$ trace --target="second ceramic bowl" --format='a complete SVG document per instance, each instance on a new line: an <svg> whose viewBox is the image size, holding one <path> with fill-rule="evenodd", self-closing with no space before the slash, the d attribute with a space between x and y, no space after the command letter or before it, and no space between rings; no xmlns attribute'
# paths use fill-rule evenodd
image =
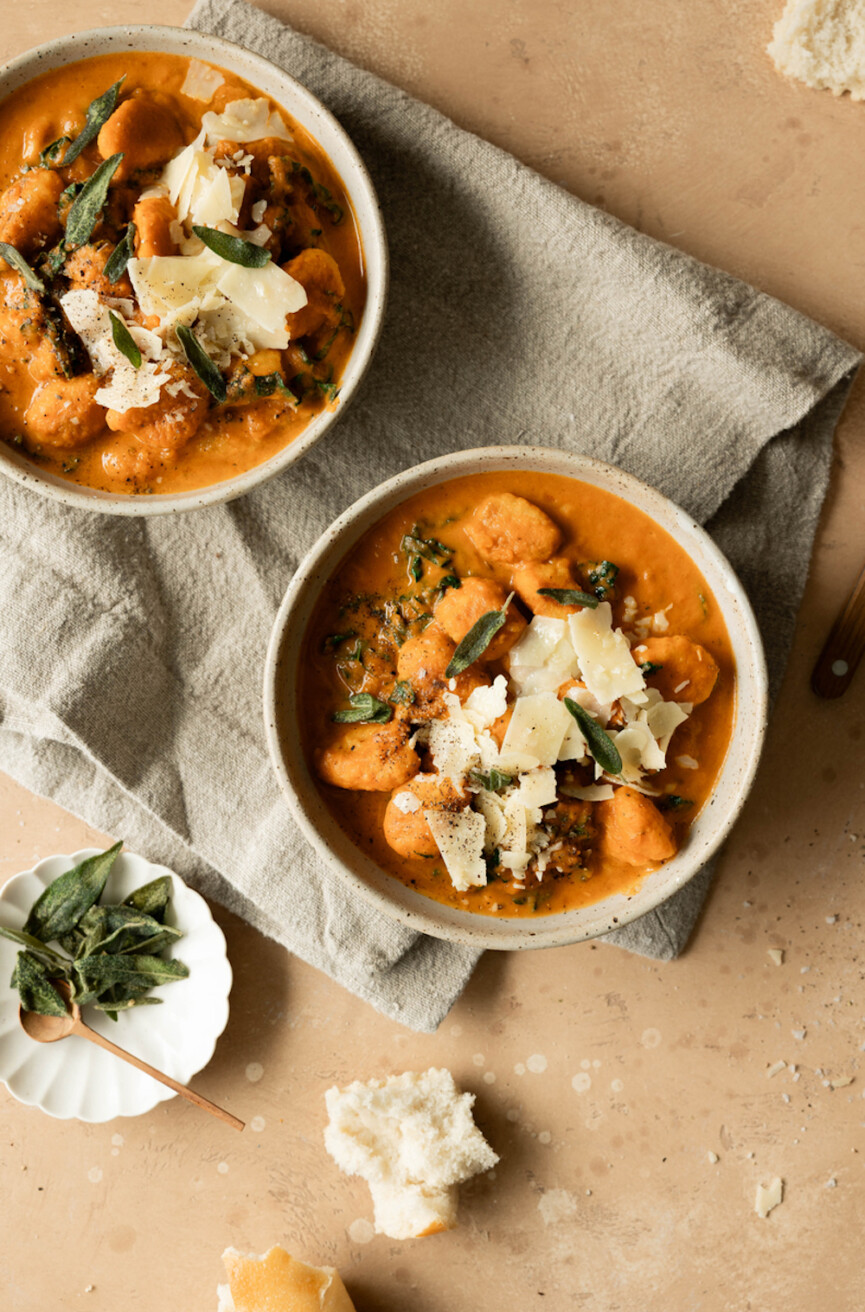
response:
<svg viewBox="0 0 865 1312"><path fill-rule="evenodd" d="M652 488L620 470L582 455L534 447L495 447L457 453L414 467L376 488L349 508L318 541L300 566L286 594L273 629L265 668L264 705L267 737L274 769L301 829L323 859L361 898L415 929L480 948L516 949L558 945L599 936L638 918L666 900L693 877L723 842L741 809L756 772L766 725L767 681L762 643L750 604L730 564L704 530L680 508ZM298 676L305 629L322 588L344 555L386 513L416 493L450 479L494 470L534 470L570 477L602 488L628 501L656 521L693 559L712 591L727 625L737 669L737 700L732 737L714 793L690 827L688 839L676 856L646 877L632 896L619 894L578 909L528 920L489 917L445 906L410 889L369 859L339 826L324 803L308 768L298 731Z"/></svg>

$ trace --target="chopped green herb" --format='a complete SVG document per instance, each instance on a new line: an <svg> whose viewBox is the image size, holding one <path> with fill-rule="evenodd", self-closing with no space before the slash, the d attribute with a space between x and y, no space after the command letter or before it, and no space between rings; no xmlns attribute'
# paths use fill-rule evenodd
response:
<svg viewBox="0 0 865 1312"><path fill-rule="evenodd" d="M649 661L640 664L640 669L644 676L645 677L649 677L663 669L663 665Z"/></svg>
<svg viewBox="0 0 865 1312"><path fill-rule="evenodd" d="M325 652L332 652L344 642L353 637L357 636L355 630L349 630L343 633L329 635L323 640L322 649Z"/></svg>
<svg viewBox="0 0 865 1312"><path fill-rule="evenodd" d="M593 588L596 597L600 600L606 600L615 588L616 579L619 573L619 567L607 560L588 566L588 579Z"/></svg>
<svg viewBox="0 0 865 1312"><path fill-rule="evenodd" d="M86 112L85 125L81 132L74 140L65 154L62 163L64 167L72 163L97 136L102 127L116 108L120 89L125 78L125 74L105 92L90 103Z"/></svg>
<svg viewBox="0 0 865 1312"><path fill-rule="evenodd" d="M583 607L593 609L599 605L597 598L579 589L540 588L537 595L549 597L561 605L579 605Z"/></svg>
<svg viewBox="0 0 865 1312"><path fill-rule="evenodd" d="M403 536L401 543L401 551L410 556L419 556L441 567L446 566L450 561L452 553L448 547L434 539L426 539L422 536L420 528L416 525L410 533Z"/></svg>
<svg viewBox="0 0 865 1312"><path fill-rule="evenodd" d="M494 792L511 785L513 781L512 775L493 767L487 774L477 770L473 770L469 772L470 779L485 789Z"/></svg>
<svg viewBox="0 0 865 1312"><path fill-rule="evenodd" d="M44 150L40 152L40 165L45 168L50 168L59 162L58 158L66 146L70 144L71 138L67 136L62 136L49 144Z"/></svg>
<svg viewBox="0 0 865 1312"><path fill-rule="evenodd" d="M193 225L192 231L205 245L224 260L248 268L262 268L271 261L270 253L266 248L210 227L199 225Z"/></svg>
<svg viewBox="0 0 865 1312"><path fill-rule="evenodd" d="M586 712L584 708L570 698L564 697L564 705L576 721L585 738L591 754L607 773L614 775L622 774L622 759L613 741L603 728Z"/></svg>
<svg viewBox="0 0 865 1312"><path fill-rule="evenodd" d="M269 397L278 391L290 398L292 403L296 403L296 399L280 373L276 372L267 375L256 376L254 386L256 395L260 397Z"/></svg>
<svg viewBox="0 0 865 1312"><path fill-rule="evenodd" d="M676 811L690 807L694 804L691 800L675 794L670 794L657 799L656 804L659 810L664 811Z"/></svg>
<svg viewBox="0 0 865 1312"><path fill-rule="evenodd" d="M410 577L416 582L420 580L423 574L423 562L420 556L415 556L410 559L408 568Z"/></svg>
<svg viewBox="0 0 865 1312"><path fill-rule="evenodd" d="M476 661L486 651L494 637L505 624L508 608L514 593L510 593L501 610L487 612L478 619L458 645L445 671L446 678L451 678L461 673Z"/></svg>
<svg viewBox="0 0 865 1312"><path fill-rule="evenodd" d="M698 597L704 617L707 617L709 609L707 600L704 594L698 592Z"/></svg>
<svg viewBox="0 0 865 1312"><path fill-rule="evenodd" d="M409 705L414 704L416 699L414 691L411 684L407 681L400 681L396 683L389 699L392 703Z"/></svg>
<svg viewBox="0 0 865 1312"><path fill-rule="evenodd" d="M78 249L89 241L106 200L110 183L123 157L123 153L118 153L103 161L81 189L69 209L63 245L68 252Z"/></svg>
<svg viewBox="0 0 865 1312"><path fill-rule="evenodd" d="M369 693L357 693L350 696L351 709L341 710L334 713L333 720L339 723L359 723L363 722L378 723L386 723L393 717L393 708L386 703L381 701Z"/></svg>
<svg viewBox="0 0 865 1312"><path fill-rule="evenodd" d="M221 404L225 402L227 395L226 383L220 371L206 353L191 329L184 325L179 325L174 329L183 348L190 366L217 402Z"/></svg>
<svg viewBox="0 0 865 1312"><path fill-rule="evenodd" d="M32 290L38 293L44 293L45 289L44 284L24 258L13 245L0 241L0 257L22 276L26 285Z"/></svg>
<svg viewBox="0 0 865 1312"><path fill-rule="evenodd" d="M436 587L442 596L448 589L453 588L457 589L461 587L461 580L454 574L450 573L440 579Z"/></svg>
<svg viewBox="0 0 865 1312"><path fill-rule="evenodd" d="M129 361L135 369L141 368L142 356L139 348L126 325L113 311L108 311L111 323L113 340L116 347Z"/></svg>
<svg viewBox="0 0 865 1312"><path fill-rule="evenodd" d="M127 226L122 237L104 266L103 275L109 283L113 284L117 283L124 273L134 250L135 224L131 221Z"/></svg>

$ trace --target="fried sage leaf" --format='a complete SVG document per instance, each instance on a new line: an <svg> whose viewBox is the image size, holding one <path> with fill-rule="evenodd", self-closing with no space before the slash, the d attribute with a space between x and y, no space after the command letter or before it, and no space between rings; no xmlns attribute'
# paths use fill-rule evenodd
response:
<svg viewBox="0 0 865 1312"><path fill-rule="evenodd" d="M562 605L577 605L592 609L597 608L599 602L597 598L585 592L577 589L539 588L538 595L548 597Z"/></svg>
<svg viewBox="0 0 865 1312"><path fill-rule="evenodd" d="M44 942L49 942L66 934L75 927L87 910L95 904L101 895L113 864L122 847L122 840L106 851L89 858L60 876L47 887L31 909L23 930Z"/></svg>
<svg viewBox="0 0 865 1312"><path fill-rule="evenodd" d="M39 160L42 167L51 169L54 165L59 165L60 157L64 152L65 148L70 144L71 138L67 136L62 136L53 141L40 152Z"/></svg>
<svg viewBox="0 0 865 1312"><path fill-rule="evenodd" d="M45 287L43 282L13 245L0 241L0 257L22 276L26 285L32 290L39 293L44 293Z"/></svg>
<svg viewBox="0 0 865 1312"><path fill-rule="evenodd" d="M564 697L564 705L576 721L585 738L591 754L607 773L614 775L622 774L622 759L613 741L601 726L586 712L584 708L570 698Z"/></svg>
<svg viewBox="0 0 865 1312"><path fill-rule="evenodd" d="M333 720L338 723L386 723L393 717L393 708L386 703L381 701L370 693L357 693L350 696L351 709L341 710L334 713Z"/></svg>
<svg viewBox="0 0 865 1312"><path fill-rule="evenodd" d="M145 913L162 924L171 893L172 884L170 876L165 875L149 882L133 892L125 901L124 905Z"/></svg>
<svg viewBox="0 0 865 1312"><path fill-rule="evenodd" d="M18 990L22 1008L26 1011L36 1012L40 1014L59 1016L67 1016L67 1008L63 999L52 983L47 969L30 951L22 951L18 955L10 983Z"/></svg>
<svg viewBox="0 0 865 1312"><path fill-rule="evenodd" d="M0 926L0 936L5 938L41 956L54 967L65 974L70 964L68 960L42 942L34 936L21 930L17 930L4 926Z"/></svg>
<svg viewBox="0 0 865 1312"><path fill-rule="evenodd" d="M506 622L508 608L513 596L511 592L501 610L487 612L478 619L458 645L445 671L446 678L451 678L461 673L481 657L489 646L492 640Z"/></svg>
<svg viewBox="0 0 865 1312"><path fill-rule="evenodd" d="M73 162L95 138L116 108L120 89L125 78L125 74L105 92L90 103L86 112L85 125L80 134L74 139L63 157L62 166L65 167Z"/></svg>
<svg viewBox="0 0 865 1312"><path fill-rule="evenodd" d="M452 552L446 545L435 539L424 539L419 526L415 525L411 532L403 536L401 543L401 548L404 553L410 556L420 556L442 567L449 562Z"/></svg>
<svg viewBox="0 0 865 1312"><path fill-rule="evenodd" d="M191 367L198 377L218 403L223 404L227 397L227 389L225 380L219 370L204 350L190 327L183 325L178 325L175 330Z"/></svg>
<svg viewBox="0 0 865 1312"><path fill-rule="evenodd" d="M104 266L103 275L110 284L116 284L125 272L129 260L132 256L134 251L134 241L136 230L135 224L130 221L125 230L123 235Z"/></svg>
<svg viewBox="0 0 865 1312"><path fill-rule="evenodd" d="M126 325L113 311L109 311L114 344L129 361L135 369L141 368L142 356L139 348Z"/></svg>
<svg viewBox="0 0 865 1312"><path fill-rule="evenodd" d="M188 977L189 971L183 962L175 959L167 959L144 953L124 955L113 955L98 953L75 961L73 969L76 1001L81 1005L91 1002L107 989L119 984L146 992L151 988Z"/></svg>
<svg viewBox="0 0 865 1312"><path fill-rule="evenodd" d="M123 157L123 153L118 153L103 161L81 189L70 207L66 224L64 246L67 252L78 249L89 241L106 200L110 183Z"/></svg>
<svg viewBox="0 0 865 1312"><path fill-rule="evenodd" d="M271 261L270 253L266 248L216 229L200 225L193 225L192 229L195 235L210 249L224 260L248 268L262 268Z"/></svg>
<svg viewBox="0 0 865 1312"><path fill-rule="evenodd" d="M134 908L121 905L92 906L84 915L75 929L61 940L61 945L77 959L100 952L112 954L133 950L154 952L154 943L159 940L162 947L182 936L180 932L164 925L151 916Z"/></svg>

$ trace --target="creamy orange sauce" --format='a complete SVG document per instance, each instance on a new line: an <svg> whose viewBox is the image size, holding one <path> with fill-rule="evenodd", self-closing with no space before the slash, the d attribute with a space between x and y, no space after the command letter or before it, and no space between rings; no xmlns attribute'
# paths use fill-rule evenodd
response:
<svg viewBox="0 0 865 1312"><path fill-rule="evenodd" d="M422 631L439 595L436 589L445 573L492 578L510 590L513 566L483 559L464 530L474 507L491 493L514 492L544 510L564 534L558 554L570 560L576 572L585 561L612 561L619 567L613 604L613 624L632 634L637 620L666 609L670 634L684 635L702 646L716 661L720 672L713 692L675 732L664 770L649 777L653 792L683 798L690 804L664 812L680 846L692 821L710 797L729 745L735 709L736 679L731 646L721 612L699 570L672 538L648 517L613 494L578 481L542 473L508 471L455 479L416 495L383 518L346 556L323 590L305 637L299 704L303 709L302 741L313 767L323 743L333 742L343 730L331 719L353 691L370 691L382 699L391 695L396 677L392 618L397 598L403 598L401 613L420 617L409 622L406 635ZM437 901L477 913L502 916L549 914L594 903L612 894L632 892L655 865L635 866L592 852L583 870L536 881L530 873L522 889L504 872L484 886L457 893L440 859L401 857L386 842L382 827L390 793L333 787L318 780L319 790L334 818L357 845L393 877ZM415 526L450 549L451 560L443 569L425 560L421 580L411 579L401 541ZM625 621L626 597L636 601L636 617ZM486 665L490 678L507 669L501 661ZM682 767L676 759L686 757L698 762L696 769Z"/></svg>
<svg viewBox="0 0 865 1312"><path fill-rule="evenodd" d="M203 424L178 451L143 451L134 429L116 432L105 426L83 445L53 446L28 421L28 409L44 379L34 377L30 367L39 341L31 337L23 351L19 340L20 313L8 334L0 311L0 439L24 451L39 466L75 483L114 492L154 494L180 492L221 482L264 462L296 438L320 410L339 406L339 385L364 308L366 289L361 241L350 199L338 174L318 143L281 107L270 100L295 138L286 151L330 197L324 205L300 183L289 236L274 258L282 261L312 247L332 255L344 282L342 325L328 345L329 332L296 338L283 353L279 369L300 399L296 408L271 398L244 405L210 405ZM42 74L0 103L0 190L20 179L22 171L39 166L40 152L63 135L74 138L82 128L88 104L123 76L121 103L137 95L153 96L180 124L184 144L196 138L205 111L221 112L231 99L259 98L264 94L229 71L219 70L225 81L209 103L181 93L190 63L185 57L156 53L131 52L90 58ZM139 194L161 171L161 166L112 185L104 215L94 234L96 241L115 243ZM58 170L64 186L89 178L102 160L95 140L70 167ZM4 288L17 281L0 259ZM39 251L26 255L32 266L39 268ZM55 300L64 285L62 276L52 289ZM21 299L14 286L9 296L17 307ZM3 227L3 200L0 196L0 235Z"/></svg>

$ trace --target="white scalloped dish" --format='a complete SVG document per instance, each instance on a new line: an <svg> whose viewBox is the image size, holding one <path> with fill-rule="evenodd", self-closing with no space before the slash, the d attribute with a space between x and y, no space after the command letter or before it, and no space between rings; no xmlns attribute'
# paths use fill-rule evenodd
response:
<svg viewBox="0 0 865 1312"><path fill-rule="evenodd" d="M169 870L123 850L114 863L102 899L106 902L122 901L143 884L166 874L172 879L172 893L165 920L181 930L184 936L167 953L180 958L189 968L189 977L154 989L162 1004L123 1011L116 1022L89 1006L82 1010L87 1025L184 1084L208 1063L228 1020L228 997L232 981L225 940L204 899ZM140 1115L175 1095L170 1089L88 1041L74 1035L52 1045L39 1044L23 1033L18 1020L19 997L9 983L18 950L13 942L0 938L0 1078L15 1098L58 1118L100 1123L122 1116ZM99 851L91 848L66 856L52 856L8 881L0 892L0 923L13 928L23 927L28 911L45 887L63 873Z"/></svg>

